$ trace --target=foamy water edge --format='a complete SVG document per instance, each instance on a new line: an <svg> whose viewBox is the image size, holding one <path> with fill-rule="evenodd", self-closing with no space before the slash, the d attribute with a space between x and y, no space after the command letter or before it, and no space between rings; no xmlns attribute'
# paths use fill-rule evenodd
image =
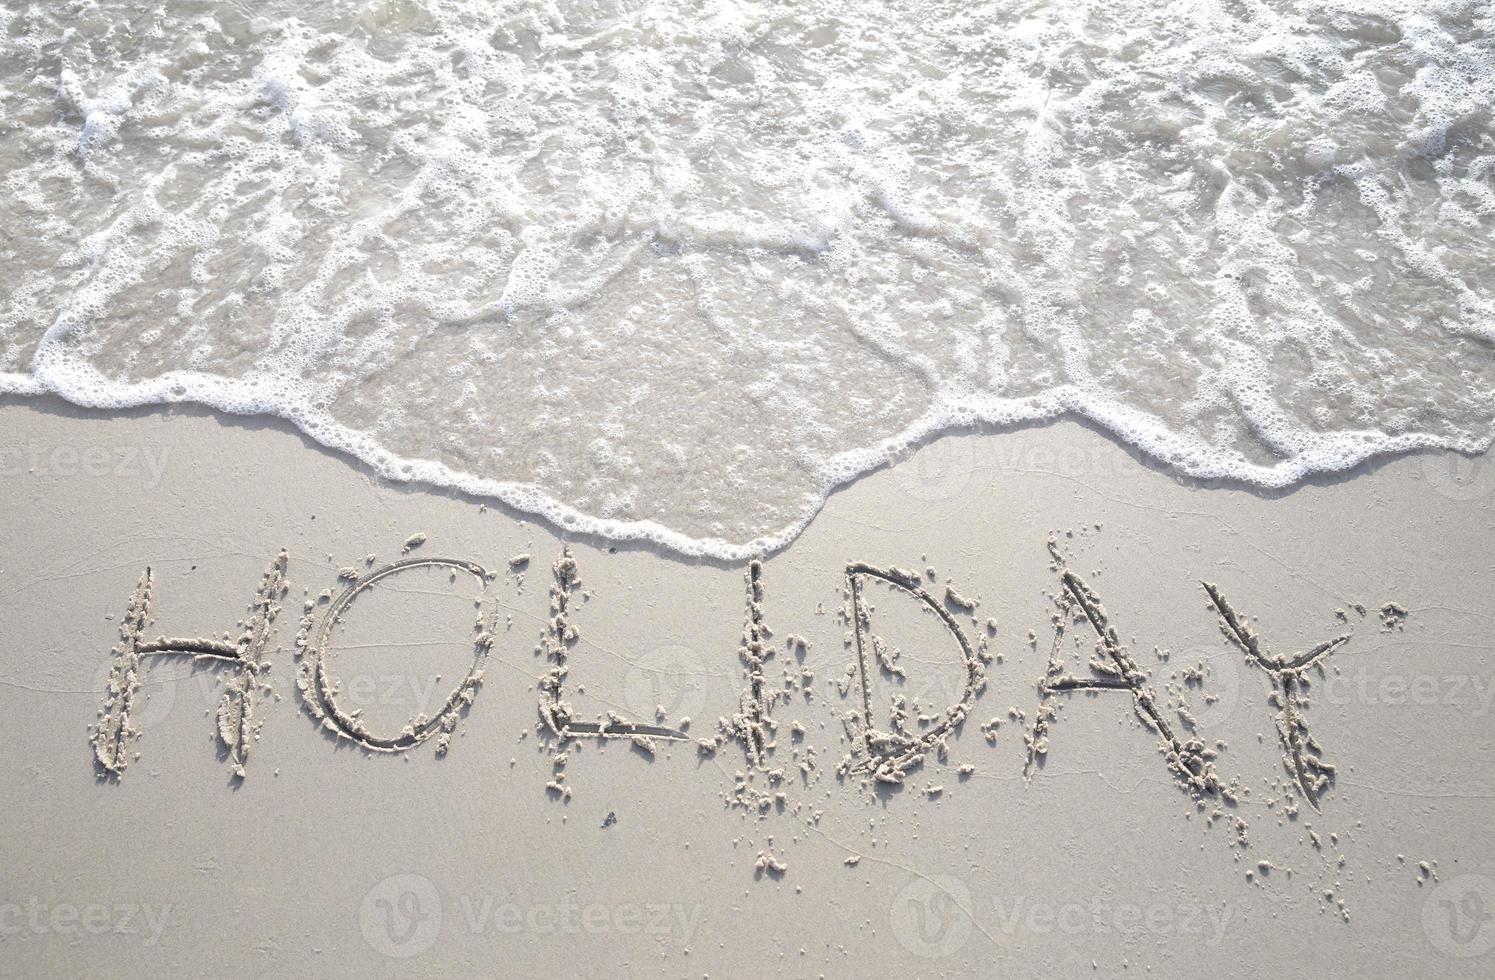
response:
<svg viewBox="0 0 1495 980"><path fill-rule="evenodd" d="M90 384L73 364L61 378L0 372L0 393L21 396L53 395L82 408L106 410L194 403L231 415L279 417L321 447L358 459L382 477L396 482L428 485L498 501L518 511L538 516L563 531L623 542L651 542L680 555L739 563L784 549L813 521L833 492L886 465L894 465L910 449L937 438L980 427L1009 427L1043 423L1068 417L1090 421L1122 445L1137 448L1149 458L1193 479L1231 481L1265 490L1287 488L1314 475L1347 472L1370 458L1423 450L1448 450L1471 454L1487 452L1495 439L1443 439L1427 434L1342 433L1320 452L1307 452L1274 466L1224 465L1210 447L1152 426L1138 426L1140 413L1117 402L1088 396L1075 386L1063 386L1031 400L1033 410L1024 416L1007 410L983 413L969 405L939 407L899 434L875 445L843 451L827 462L826 471L838 474L825 481L818 500L782 529L742 542L694 536L651 520L620 520L587 514L530 484L494 480L455 470L439 462L363 450L369 437L307 407L263 401L262 386L247 379L229 379L198 372L173 372L140 384L120 384L95 373ZM1127 440L1122 433L1143 434Z"/></svg>

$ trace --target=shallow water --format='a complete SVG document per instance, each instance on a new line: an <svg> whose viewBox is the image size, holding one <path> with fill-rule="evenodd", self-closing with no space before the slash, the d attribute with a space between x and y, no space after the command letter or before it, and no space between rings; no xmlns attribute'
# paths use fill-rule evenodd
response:
<svg viewBox="0 0 1495 980"><path fill-rule="evenodd" d="M0 391L51 391L95 407L192 400L236 412L277 414L387 473L492 495L570 526L733 559L789 539L835 487L935 431L1080 413L1180 471L1276 486L1418 445L1484 449L1495 425L1495 7L1478 2L950 3L699 4L419 2L331 3L0 3Z"/></svg>

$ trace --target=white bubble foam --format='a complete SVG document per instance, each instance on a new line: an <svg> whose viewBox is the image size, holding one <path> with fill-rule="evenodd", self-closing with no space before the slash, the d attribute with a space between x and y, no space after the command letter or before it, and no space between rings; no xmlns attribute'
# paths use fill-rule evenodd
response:
<svg viewBox="0 0 1495 980"><path fill-rule="evenodd" d="M1276 487L1418 446L1484 450L1495 430L1495 127L1495 15L1487 3L1313 0L1185 10L1141 2L938 4L914 17L881 3L845 2L778 9L568 4L495 10L485 2L198 5L141 13L107 0L72 12L36 4L0 10L0 182L0 260L0 389L106 408L189 400L239 414L273 414L387 475L499 498L569 528L733 560L785 543L836 488L943 431L1081 416L1184 474Z"/></svg>

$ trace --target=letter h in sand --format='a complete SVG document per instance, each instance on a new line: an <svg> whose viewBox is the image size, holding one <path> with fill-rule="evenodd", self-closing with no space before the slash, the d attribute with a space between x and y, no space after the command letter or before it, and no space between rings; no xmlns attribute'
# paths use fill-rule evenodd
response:
<svg viewBox="0 0 1495 980"><path fill-rule="evenodd" d="M217 729L235 778L243 778L250 744L256 732L253 709L260 673L268 667L263 655L286 587L287 554L282 551L270 564L251 605L251 612L237 641L161 636L146 640L145 631L152 621L153 579L149 566L142 574L120 628L121 643L114 648L114 661L98 723L90 736L100 774L116 779L123 774L133 756L133 745L140 732L132 722L131 713L145 670L147 657L189 657L196 663L226 664L235 669L217 710Z"/></svg>

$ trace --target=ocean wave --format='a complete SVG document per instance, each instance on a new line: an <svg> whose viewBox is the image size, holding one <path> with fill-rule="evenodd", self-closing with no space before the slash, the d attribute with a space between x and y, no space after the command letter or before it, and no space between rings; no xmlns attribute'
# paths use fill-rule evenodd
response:
<svg viewBox="0 0 1495 980"><path fill-rule="evenodd" d="M1487 2L939 3L718 4L386 2L308 5L171 2L158 11L102 0L76 8L9 2L0 11L0 257L0 389L106 408L192 400L227 412L275 415L385 474L495 497L568 528L734 560L786 544L839 486L943 431L1081 415L1183 474L1280 487L1381 454L1428 446L1483 451L1495 432L1495 15Z"/></svg>

